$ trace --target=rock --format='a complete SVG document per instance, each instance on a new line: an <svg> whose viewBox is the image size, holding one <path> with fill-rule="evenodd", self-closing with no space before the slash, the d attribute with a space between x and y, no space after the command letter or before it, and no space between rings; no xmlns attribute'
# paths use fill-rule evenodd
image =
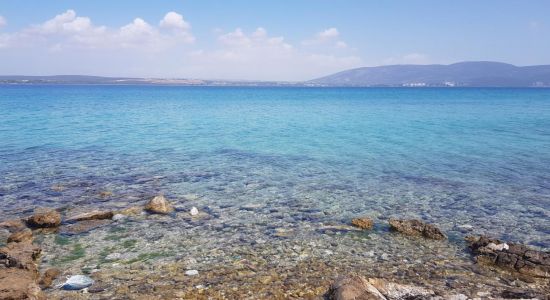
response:
<svg viewBox="0 0 550 300"><path fill-rule="evenodd" d="M6 247L0 248L0 268L16 268L37 272L37 266L36 261L39 256L41 252L41 248L35 245L28 243L9 243Z"/></svg>
<svg viewBox="0 0 550 300"><path fill-rule="evenodd" d="M60 228L60 233L63 234L73 235L74 234L80 234L88 232L109 224L112 222L110 219L104 219L102 220L88 220L82 221L72 224L67 225Z"/></svg>
<svg viewBox="0 0 550 300"><path fill-rule="evenodd" d="M101 198L105 198L113 196L113 193L110 191L101 191L99 194L99 195Z"/></svg>
<svg viewBox="0 0 550 300"><path fill-rule="evenodd" d="M531 291L527 291L516 289L508 289L510 290L506 290L501 293L501 297L508 299L532 299L537 298L537 294Z"/></svg>
<svg viewBox="0 0 550 300"><path fill-rule="evenodd" d="M32 299L39 300L46 299L37 283L38 275L38 271L37 260L41 250L40 248L28 242L21 242L17 243L13 242L0 249L0 299Z"/></svg>
<svg viewBox="0 0 550 300"><path fill-rule="evenodd" d="M39 282L40 285L43 289L51 287L51 286L53 282L61 273L60 269L54 268L50 268L45 271L41 278Z"/></svg>
<svg viewBox="0 0 550 300"><path fill-rule="evenodd" d="M355 226L362 229L372 229L374 224L373 220L367 217L362 217L358 218L352 219L351 223Z"/></svg>
<svg viewBox="0 0 550 300"><path fill-rule="evenodd" d="M68 222L73 222L91 220L95 220L110 219L114 216L112 211L102 211L94 210L94 211L78 214L67 219Z"/></svg>
<svg viewBox="0 0 550 300"><path fill-rule="evenodd" d="M24 222L20 219L15 219L11 220L7 220L0 223L0 228L4 228L11 232L14 232L21 231L27 228L27 227Z"/></svg>
<svg viewBox="0 0 550 300"><path fill-rule="evenodd" d="M545 252L532 249L524 245L512 243L505 243L499 240L490 238L483 236L475 237L471 236L466 238L477 262L481 264L495 265L505 269L516 271L522 274L534 277L546 278L550 278L550 252Z"/></svg>
<svg viewBox="0 0 550 300"><path fill-rule="evenodd" d="M185 270L185 275L190 276L195 276L199 274L200 273L196 270L187 270L186 272Z"/></svg>
<svg viewBox="0 0 550 300"><path fill-rule="evenodd" d="M153 213L164 214L168 214L174 211L174 210L173 206L169 203L163 195L160 195L155 197L146 204L145 209L150 212Z"/></svg>
<svg viewBox="0 0 550 300"><path fill-rule="evenodd" d="M58 227L61 222L61 215L56 211L52 209L41 209L36 211L34 215L27 219L27 223L30 227L41 228L45 228Z"/></svg>
<svg viewBox="0 0 550 300"><path fill-rule="evenodd" d="M139 206L133 206L116 212L116 214L121 214L126 216L135 215L142 213L143 209L143 207Z"/></svg>
<svg viewBox="0 0 550 300"><path fill-rule="evenodd" d="M87 276L83 275L72 275L74 276L69 277L66 282L62 285L62 288L66 290L78 290L86 288L90 286L94 283L94 280Z"/></svg>
<svg viewBox="0 0 550 300"><path fill-rule="evenodd" d="M28 270L14 268L0 269L0 299L19 299L42 300L47 299L37 283L35 273Z"/></svg>
<svg viewBox="0 0 550 300"><path fill-rule="evenodd" d="M199 212L197 208L196 207L192 207L190 211L190 214L193 216L195 216L199 214Z"/></svg>
<svg viewBox="0 0 550 300"><path fill-rule="evenodd" d="M121 213L113 215L112 220L116 222L122 221L122 220L126 219L127 216L123 214L119 214Z"/></svg>
<svg viewBox="0 0 550 300"><path fill-rule="evenodd" d="M418 286L406 285L390 282L384 279L374 278L369 278L368 282L378 290L382 294L388 299L427 299L434 295L434 291L423 288Z"/></svg>
<svg viewBox="0 0 550 300"><path fill-rule="evenodd" d="M359 276L352 276L350 277L341 277L334 282L329 289L328 293L329 299L336 300L394 300L417 299L431 299L435 294L433 291L420 287L410 285L406 285L390 282L384 279L376 278L372 278L366 279Z"/></svg>
<svg viewBox="0 0 550 300"><path fill-rule="evenodd" d="M384 296L364 278L359 276L354 276L352 277L342 277L336 280L330 287L328 293L328 298L332 300L387 300Z"/></svg>
<svg viewBox="0 0 550 300"><path fill-rule="evenodd" d="M122 254L120 253L112 253L108 255L105 258L105 260L118 260L122 258Z"/></svg>
<svg viewBox="0 0 550 300"><path fill-rule="evenodd" d="M432 224L428 224L416 219L406 220L390 219L389 222L391 229L399 232L406 235L413 236L421 236L429 239L442 240L446 238L445 234L438 228Z"/></svg>
<svg viewBox="0 0 550 300"><path fill-rule="evenodd" d="M8 238L7 241L9 243L16 243L25 242L32 243L33 239L34 239L32 231L33 230L27 229L11 234Z"/></svg>

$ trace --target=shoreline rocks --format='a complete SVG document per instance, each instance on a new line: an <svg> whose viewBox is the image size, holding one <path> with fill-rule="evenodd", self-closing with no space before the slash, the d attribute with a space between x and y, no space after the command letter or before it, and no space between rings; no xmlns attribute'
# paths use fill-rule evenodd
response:
<svg viewBox="0 0 550 300"><path fill-rule="evenodd" d="M446 235L438 228L434 225L425 223L421 221L416 219L405 220L393 219L389 219L390 228L393 230L401 233L405 235L422 237L430 239L438 240L442 240L447 239Z"/></svg>
<svg viewBox="0 0 550 300"><path fill-rule="evenodd" d="M506 243L496 239L492 239L485 236L474 237L473 235L466 238L475 257L476 262L480 264L493 265L509 270L518 272L530 276L542 278L550 278L550 253L532 249L524 245L512 243Z"/></svg>
<svg viewBox="0 0 550 300"><path fill-rule="evenodd" d="M7 246L0 248L0 299L29 299L40 300L47 299L37 283L39 277L37 261L41 252L41 248L32 244L32 241L27 238L19 242L13 241L9 242ZM28 237L27 233L23 234Z"/></svg>
<svg viewBox="0 0 550 300"><path fill-rule="evenodd" d="M146 204L145 209L146 210L151 213L164 214L168 214L174 211L174 207L169 203L163 195L158 195L160 196L157 196L152 199Z"/></svg>
<svg viewBox="0 0 550 300"><path fill-rule="evenodd" d="M60 213L55 210L51 209L40 209L35 212L35 214L27 219L26 222L29 227L40 228L49 228L58 227L61 223L61 217Z"/></svg>

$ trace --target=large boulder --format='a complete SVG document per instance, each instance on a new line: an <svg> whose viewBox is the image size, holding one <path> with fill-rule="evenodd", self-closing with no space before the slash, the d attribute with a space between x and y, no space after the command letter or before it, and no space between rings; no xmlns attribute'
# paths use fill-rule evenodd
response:
<svg viewBox="0 0 550 300"><path fill-rule="evenodd" d="M174 210L173 206L169 203L163 195L159 195L150 200L146 205L145 208L148 212L160 214L168 214L174 211Z"/></svg>
<svg viewBox="0 0 550 300"><path fill-rule="evenodd" d="M390 219L389 222L391 229L406 235L413 236L418 236L430 239L442 240L447 238L445 234L438 228L434 225L425 223L419 220L413 219L408 220Z"/></svg>
<svg viewBox="0 0 550 300"><path fill-rule="evenodd" d="M35 214L27 219L27 223L30 227L41 228L45 228L58 227L61 223L61 215L56 210L50 209L40 209L36 211L35 210Z"/></svg>
<svg viewBox="0 0 550 300"><path fill-rule="evenodd" d="M485 236L475 237L471 236L466 238L477 262L481 264L494 265L510 270L516 271L523 274L535 277L550 278L550 252L545 252L532 249L524 245L512 243L506 243L496 239L492 239Z"/></svg>

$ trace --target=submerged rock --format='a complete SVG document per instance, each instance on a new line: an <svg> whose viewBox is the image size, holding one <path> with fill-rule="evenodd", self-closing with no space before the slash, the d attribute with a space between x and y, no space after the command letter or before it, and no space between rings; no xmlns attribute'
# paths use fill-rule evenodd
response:
<svg viewBox="0 0 550 300"><path fill-rule="evenodd" d="M90 212L78 214L67 219L68 222L84 221L89 220L95 220L110 219L114 216L112 211L100 211L96 210Z"/></svg>
<svg viewBox="0 0 550 300"><path fill-rule="evenodd" d="M550 252L545 252L532 249L524 245L512 243L505 243L499 240L490 238L483 236L477 237L468 237L466 238L477 262L481 264L495 265L505 269L516 271L523 274L535 277L550 278Z"/></svg>
<svg viewBox="0 0 550 300"><path fill-rule="evenodd" d="M342 277L336 280L330 287L328 293L328 298L334 300L394 300L417 299L429 299L436 294L431 290L416 286L406 285L390 282L384 279L376 278L372 278L366 279L359 276L352 276L348 277Z"/></svg>
<svg viewBox="0 0 550 300"><path fill-rule="evenodd" d="M118 214L113 215L112 220L116 222L121 221L125 219L126 219L127 216L123 214L118 213Z"/></svg>
<svg viewBox="0 0 550 300"><path fill-rule="evenodd" d="M413 236L421 236L429 239L442 240L447 238L445 234L438 228L432 224L428 224L416 219L406 220L390 219L389 222L391 229L399 232L406 235Z"/></svg>
<svg viewBox="0 0 550 300"><path fill-rule="evenodd" d="M83 275L75 275L70 277L69 277L66 282L62 285L62 288L66 290L78 290L86 288L90 286L94 283L94 280L87 276Z"/></svg>
<svg viewBox="0 0 550 300"><path fill-rule="evenodd" d="M19 231L12 234L8 237L7 242L10 243L14 243L27 242L32 243L33 239L34 239L33 235L32 230L28 229L24 229L26 230Z"/></svg>
<svg viewBox="0 0 550 300"><path fill-rule="evenodd" d="M352 219L351 223L355 226L362 229L372 229L374 224L373 220L367 217L359 217L361 218L356 218Z"/></svg>
<svg viewBox="0 0 550 300"><path fill-rule="evenodd" d="M56 210L50 209L41 209L36 211L34 215L27 219L27 224L32 227L41 228L45 228L58 227L61 222L61 215Z"/></svg>
<svg viewBox="0 0 550 300"><path fill-rule="evenodd" d="M145 209L150 212L153 213L164 214L168 214L174 211L174 210L173 206L169 203L163 195L160 195L155 197L146 204Z"/></svg>

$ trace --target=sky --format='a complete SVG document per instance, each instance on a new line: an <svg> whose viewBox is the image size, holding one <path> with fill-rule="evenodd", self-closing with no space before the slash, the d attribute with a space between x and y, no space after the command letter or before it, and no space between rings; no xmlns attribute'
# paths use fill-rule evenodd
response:
<svg viewBox="0 0 550 300"><path fill-rule="evenodd" d="M217 0L110 1L104 0L0 0L0 75L40 75L73 74L106 76L295 81L312 79L351 68L392 64L447 64L462 61L499 61L520 65L550 64L550 0L466 0L458 1L426 0L339 0L281 0L273 1Z"/></svg>

